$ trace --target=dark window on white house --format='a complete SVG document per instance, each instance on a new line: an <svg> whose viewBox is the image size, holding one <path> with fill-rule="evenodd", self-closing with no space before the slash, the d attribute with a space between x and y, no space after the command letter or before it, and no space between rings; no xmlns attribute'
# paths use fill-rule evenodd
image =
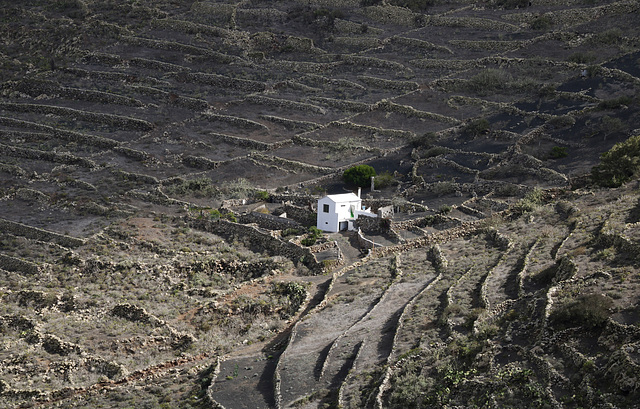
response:
<svg viewBox="0 0 640 409"><path fill-rule="evenodd" d="M323 204L323 212L325 213L329 213L329 204Z"/></svg>

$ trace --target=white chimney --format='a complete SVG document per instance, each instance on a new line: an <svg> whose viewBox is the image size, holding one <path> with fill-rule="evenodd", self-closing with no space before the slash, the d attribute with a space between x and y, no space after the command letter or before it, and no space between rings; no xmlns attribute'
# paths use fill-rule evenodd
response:
<svg viewBox="0 0 640 409"><path fill-rule="evenodd" d="M357 195L359 199L361 196L361 187L358 187Z"/></svg>

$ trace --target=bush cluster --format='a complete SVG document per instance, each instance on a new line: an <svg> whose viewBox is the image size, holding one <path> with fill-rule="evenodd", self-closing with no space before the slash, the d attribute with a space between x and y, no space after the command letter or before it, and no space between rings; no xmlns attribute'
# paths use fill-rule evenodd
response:
<svg viewBox="0 0 640 409"><path fill-rule="evenodd" d="M635 176L640 168L640 135L636 135L623 142L617 143L608 151L602 154L600 164L596 166L592 169L591 176L592 180L598 185L606 187L618 187L628 181Z"/></svg>
<svg viewBox="0 0 640 409"><path fill-rule="evenodd" d="M488 120L484 118L480 118L472 121L467 125L463 128L462 133L467 136L476 137L490 132L490 124Z"/></svg>
<svg viewBox="0 0 640 409"><path fill-rule="evenodd" d="M323 232L315 226L311 226L310 228L309 226L308 236L301 240L301 244L305 246L311 246L315 244L318 239L322 237Z"/></svg>
<svg viewBox="0 0 640 409"><path fill-rule="evenodd" d="M386 171L379 175L374 178L374 184L376 189L382 189L391 185L395 180L393 174L388 171Z"/></svg>
<svg viewBox="0 0 640 409"><path fill-rule="evenodd" d="M513 79L511 75L505 71L497 69L487 69L478 73L469 80L467 85L470 91L476 92L480 95L487 95L493 92L505 89Z"/></svg>
<svg viewBox="0 0 640 409"><path fill-rule="evenodd" d="M513 205L512 210L516 215L534 211L537 207L541 205L543 201L543 191L537 188L532 191L526 194L524 198L523 198Z"/></svg>
<svg viewBox="0 0 640 409"><path fill-rule="evenodd" d="M550 28L553 26L553 22L550 16L546 15L542 15L532 20L531 25L530 25L532 29L537 30L546 30Z"/></svg>
<svg viewBox="0 0 640 409"><path fill-rule="evenodd" d="M497 0L494 4L496 6L500 8L507 9L516 9L525 8L529 6L529 0Z"/></svg>
<svg viewBox="0 0 640 409"><path fill-rule="evenodd" d="M588 63L593 62L596 58L594 54L590 52L577 52L572 54L568 57L568 61L571 62L580 64L584 64Z"/></svg>
<svg viewBox="0 0 640 409"><path fill-rule="evenodd" d="M598 104L598 109L603 110L612 110L620 108L624 106L629 105L633 102L633 98L626 96L621 96L621 97L605 100Z"/></svg>
<svg viewBox="0 0 640 409"><path fill-rule="evenodd" d="M563 158L567 156L568 155L567 150L567 148L565 147L554 146L551 150L550 155L551 158L556 159Z"/></svg>
<svg viewBox="0 0 640 409"><path fill-rule="evenodd" d="M584 294L572 301L563 304L553 311L550 316L550 322L554 327L561 328L567 328L579 326L586 328L596 328L602 326L606 321L610 314L609 310L613 305L613 301L605 295L597 294Z"/></svg>

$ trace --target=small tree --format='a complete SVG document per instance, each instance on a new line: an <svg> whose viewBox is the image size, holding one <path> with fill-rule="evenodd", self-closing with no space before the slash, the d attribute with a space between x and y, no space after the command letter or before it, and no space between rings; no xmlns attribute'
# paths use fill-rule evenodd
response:
<svg viewBox="0 0 640 409"><path fill-rule="evenodd" d="M344 172L343 177L344 181L348 184L362 187L366 187L370 185L371 177L375 177L376 173L373 167L364 164L351 167Z"/></svg>

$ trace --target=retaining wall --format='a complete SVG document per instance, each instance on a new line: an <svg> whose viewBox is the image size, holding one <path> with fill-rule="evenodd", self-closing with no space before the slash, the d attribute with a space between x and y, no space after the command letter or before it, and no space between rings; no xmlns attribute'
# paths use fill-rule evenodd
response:
<svg viewBox="0 0 640 409"><path fill-rule="evenodd" d="M0 218L0 231L12 233L12 234L25 237L30 239L34 239L46 242L53 242L65 247L77 247L82 245L86 242L83 239L72 237L30 226Z"/></svg>
<svg viewBox="0 0 640 409"><path fill-rule="evenodd" d="M280 230L290 228L297 228L302 226L296 221L288 218L284 218L268 214L257 212L252 212L239 215L238 221L243 224L249 224L254 223L258 225L259 227L271 230Z"/></svg>
<svg viewBox="0 0 640 409"><path fill-rule="evenodd" d="M312 252L307 248L299 247L292 243L283 241L264 232L262 232L253 226L235 223L224 220L200 220L185 216L184 220L190 227L213 233L222 237L228 240L237 240L261 251L265 251L271 255L278 255L286 258L297 264L301 263L305 266L314 274L320 274L324 273L324 269L323 264L318 262Z"/></svg>

